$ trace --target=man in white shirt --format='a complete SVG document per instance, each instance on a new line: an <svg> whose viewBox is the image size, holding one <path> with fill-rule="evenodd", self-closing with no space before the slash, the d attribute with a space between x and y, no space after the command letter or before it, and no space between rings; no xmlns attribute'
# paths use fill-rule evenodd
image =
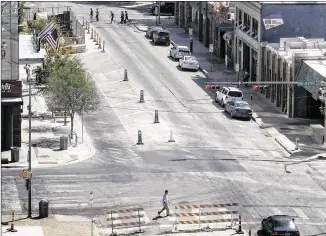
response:
<svg viewBox="0 0 326 236"><path fill-rule="evenodd" d="M167 216L169 216L169 209L168 205L170 202L168 200L168 195L167 197L168 193L168 190L165 190L165 194L163 196L163 200L162 198L163 204L163 208L162 210L158 212L158 215L160 215L165 209L166 211Z"/></svg>

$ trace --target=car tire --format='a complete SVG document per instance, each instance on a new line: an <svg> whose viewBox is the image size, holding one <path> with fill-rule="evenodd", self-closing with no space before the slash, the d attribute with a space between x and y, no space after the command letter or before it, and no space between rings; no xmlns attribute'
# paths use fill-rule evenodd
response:
<svg viewBox="0 0 326 236"><path fill-rule="evenodd" d="M222 99L220 103L223 108L225 107L225 105L223 99Z"/></svg>
<svg viewBox="0 0 326 236"><path fill-rule="evenodd" d="M230 116L232 119L234 116L233 111L231 109Z"/></svg>
<svg viewBox="0 0 326 236"><path fill-rule="evenodd" d="M170 42L167 42L166 45L169 46L170 46Z"/></svg>
<svg viewBox="0 0 326 236"><path fill-rule="evenodd" d="M215 102L218 103L219 103L218 98L217 100L217 95L215 95Z"/></svg>
<svg viewBox="0 0 326 236"><path fill-rule="evenodd" d="M183 68L180 64L179 66L182 71L183 69Z"/></svg>

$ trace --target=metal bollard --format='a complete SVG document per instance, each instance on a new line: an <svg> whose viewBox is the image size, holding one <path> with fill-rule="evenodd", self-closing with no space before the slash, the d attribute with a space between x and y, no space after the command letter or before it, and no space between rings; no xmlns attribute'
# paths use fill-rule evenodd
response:
<svg viewBox="0 0 326 236"><path fill-rule="evenodd" d="M158 114L158 110L155 110L155 114L154 123L160 123L159 120Z"/></svg>
<svg viewBox="0 0 326 236"><path fill-rule="evenodd" d="M127 69L125 69L124 73L124 77L123 81L129 81L128 76Z"/></svg>
<svg viewBox="0 0 326 236"><path fill-rule="evenodd" d="M251 229L249 229L249 233L248 231L249 236L251 236Z"/></svg>
<svg viewBox="0 0 326 236"><path fill-rule="evenodd" d="M105 49L105 40L103 40L103 47L102 52L105 52L104 47Z"/></svg>
<svg viewBox="0 0 326 236"><path fill-rule="evenodd" d="M101 38L99 36L99 43L98 41L99 47L97 48L101 49Z"/></svg>
<svg viewBox="0 0 326 236"><path fill-rule="evenodd" d="M93 39L93 29L91 29L91 38L89 39Z"/></svg>
<svg viewBox="0 0 326 236"><path fill-rule="evenodd" d="M12 232L16 232L18 231L14 229L14 212L12 209L11 214L12 212L12 219L11 226L8 230L7 228L7 231Z"/></svg>
<svg viewBox="0 0 326 236"><path fill-rule="evenodd" d="M253 96L251 92L250 96L250 100L253 100Z"/></svg>
<svg viewBox="0 0 326 236"><path fill-rule="evenodd" d="M82 26L86 25L84 23L84 15L83 17L83 21Z"/></svg>
<svg viewBox="0 0 326 236"><path fill-rule="evenodd" d="M96 36L97 38L97 33L95 29L94 32L94 38L93 42L97 42Z"/></svg>
<svg viewBox="0 0 326 236"><path fill-rule="evenodd" d="M144 103L144 92L142 89L140 92L140 103Z"/></svg>
<svg viewBox="0 0 326 236"><path fill-rule="evenodd" d="M242 230L241 216L239 213L239 223L238 230L235 232L238 234L244 234L244 232Z"/></svg>
<svg viewBox="0 0 326 236"><path fill-rule="evenodd" d="M300 148L298 147L300 139L297 137L296 136L295 143L295 150L298 150Z"/></svg>
<svg viewBox="0 0 326 236"><path fill-rule="evenodd" d="M175 140L173 138L173 133L171 129L170 132L170 140L169 138L168 142L175 142Z"/></svg>
<svg viewBox="0 0 326 236"><path fill-rule="evenodd" d="M143 145L144 143L142 141L142 133L140 129L138 132L138 140L137 145Z"/></svg>

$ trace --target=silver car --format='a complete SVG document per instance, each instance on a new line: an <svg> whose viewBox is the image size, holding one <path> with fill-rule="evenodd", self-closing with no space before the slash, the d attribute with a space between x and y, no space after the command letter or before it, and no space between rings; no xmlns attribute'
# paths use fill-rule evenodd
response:
<svg viewBox="0 0 326 236"><path fill-rule="evenodd" d="M146 32L146 37L152 39L153 39L153 33L158 31L163 29L162 28L161 26L151 26L149 27L148 28Z"/></svg>
<svg viewBox="0 0 326 236"><path fill-rule="evenodd" d="M252 116L252 110L247 102L243 101L231 101L225 104L225 111L230 114L230 115L233 119L233 117L245 118L249 120L251 120Z"/></svg>
<svg viewBox="0 0 326 236"><path fill-rule="evenodd" d="M191 56L183 56L179 61L179 65L181 69L182 70L186 69L198 71L199 69L199 64L196 58L197 57Z"/></svg>

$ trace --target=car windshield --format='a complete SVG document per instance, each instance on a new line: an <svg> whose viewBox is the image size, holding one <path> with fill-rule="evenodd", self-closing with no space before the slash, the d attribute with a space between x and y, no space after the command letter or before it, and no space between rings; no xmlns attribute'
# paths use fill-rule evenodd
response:
<svg viewBox="0 0 326 236"><path fill-rule="evenodd" d="M179 51L182 52L190 52L190 50L186 48L179 48Z"/></svg>
<svg viewBox="0 0 326 236"><path fill-rule="evenodd" d="M238 91L229 91L228 95L232 97L242 97L242 92Z"/></svg>
<svg viewBox="0 0 326 236"><path fill-rule="evenodd" d="M238 103L234 104L237 106L235 107L242 108L249 108L249 107L248 103L244 102L240 102L242 103Z"/></svg>
<svg viewBox="0 0 326 236"><path fill-rule="evenodd" d="M190 61L196 61L196 58L192 56L187 56L186 55L185 60Z"/></svg>
<svg viewBox="0 0 326 236"><path fill-rule="evenodd" d="M157 35L162 36L169 36L169 33L167 32L159 32L159 34Z"/></svg>
<svg viewBox="0 0 326 236"><path fill-rule="evenodd" d="M284 218L282 219L281 217L280 219L276 219L274 220L275 228L281 227L284 228L294 229L295 227L295 225L293 221L289 219Z"/></svg>

